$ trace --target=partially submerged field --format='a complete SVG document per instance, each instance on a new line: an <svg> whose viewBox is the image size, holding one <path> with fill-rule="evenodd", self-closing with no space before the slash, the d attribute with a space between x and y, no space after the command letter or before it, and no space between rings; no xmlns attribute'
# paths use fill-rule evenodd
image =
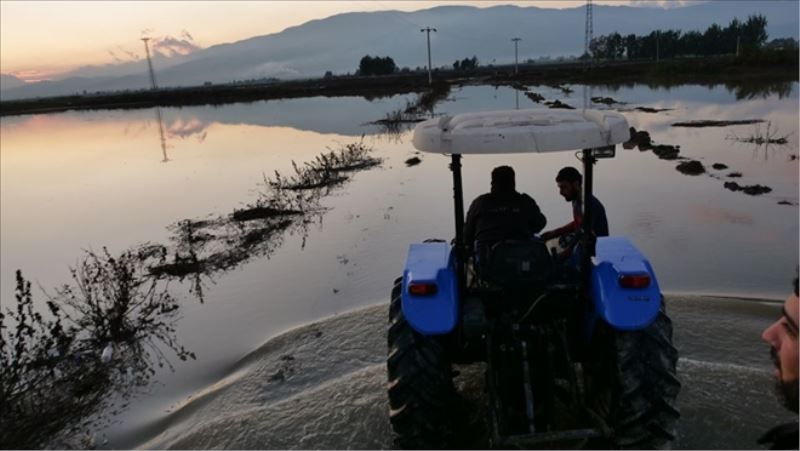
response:
<svg viewBox="0 0 800 451"><path fill-rule="evenodd" d="M227 370L224 376L170 410L169 414L141 429L141 437L149 437L134 446L152 449L392 449L394 445L388 414L385 361L388 304L378 305L342 314L285 332L269 340ZM682 416L675 449L751 449L756 447L755 439L772 426L792 419L792 415L781 407L773 393L771 363L766 345L760 343L759 332L781 314L779 304L724 298L681 296L667 296L666 302L674 323L675 343L680 350L679 377L683 385L679 400ZM452 412L465 418L461 447L483 449L487 448L485 419L486 399L483 393L483 364L461 366L456 382L465 412ZM714 317L711 322L701 319Z"/></svg>
<svg viewBox="0 0 800 451"><path fill-rule="evenodd" d="M524 64L519 66L519 74L515 74L513 66L486 66L467 71L436 70L434 77L436 84L447 86L493 84L617 84L642 83L667 86L689 83L706 84L724 83L729 84L776 82L798 80L798 59L737 59L731 56L668 59L657 63L650 60ZM426 91L429 87L427 72L408 72L381 76L337 76L315 79L165 88L150 90L106 92L78 95L4 101L0 105L0 115L34 114L87 109L131 109L164 106L216 105L237 102L322 96L332 97L359 96L371 98Z"/></svg>

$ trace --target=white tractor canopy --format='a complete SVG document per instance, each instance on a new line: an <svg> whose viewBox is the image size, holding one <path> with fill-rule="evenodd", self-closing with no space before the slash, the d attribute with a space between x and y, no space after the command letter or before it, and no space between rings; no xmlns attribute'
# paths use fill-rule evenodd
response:
<svg viewBox="0 0 800 451"><path fill-rule="evenodd" d="M629 127L625 117L616 112L595 110L561 110L527 109L468 113L432 119L419 123L414 130L413 145L420 151L445 154L487 154L549 152L605 147L629 140Z"/></svg>

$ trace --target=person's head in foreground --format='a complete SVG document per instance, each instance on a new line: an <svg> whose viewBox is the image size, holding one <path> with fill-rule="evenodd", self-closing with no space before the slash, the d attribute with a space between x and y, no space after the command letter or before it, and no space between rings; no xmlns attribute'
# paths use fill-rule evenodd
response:
<svg viewBox="0 0 800 451"><path fill-rule="evenodd" d="M794 278L794 293L786 299L784 303L781 317L762 332L762 339L770 345L770 354L776 369L776 390L786 408L798 413L798 376L800 372L798 356L798 311L800 307L800 300L798 296L798 277Z"/></svg>

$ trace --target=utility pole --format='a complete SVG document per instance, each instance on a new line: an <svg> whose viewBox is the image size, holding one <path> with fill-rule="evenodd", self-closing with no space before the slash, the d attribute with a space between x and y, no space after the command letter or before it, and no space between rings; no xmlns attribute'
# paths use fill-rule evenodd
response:
<svg viewBox="0 0 800 451"><path fill-rule="evenodd" d="M144 42L145 47L149 70L149 74L151 83L151 87L153 90L157 89L157 86L154 73L151 57L149 50L148 42L150 38L145 37L140 39Z"/></svg>
<svg viewBox="0 0 800 451"><path fill-rule="evenodd" d="M431 55L430 46L430 31L436 32L438 31L434 28L427 27L419 31L427 33L427 39L428 61L428 73L429 85L433 84L432 83Z"/></svg>
<svg viewBox="0 0 800 451"><path fill-rule="evenodd" d="M656 30L656 63L659 63L660 59L660 30Z"/></svg>
<svg viewBox="0 0 800 451"><path fill-rule="evenodd" d="M587 0L586 5L586 12L585 35L585 41L584 54L586 57L590 57L590 49L591 43L593 39L593 23L592 0Z"/></svg>
<svg viewBox="0 0 800 451"><path fill-rule="evenodd" d="M515 37L511 39L514 43L515 53L515 75L519 74L518 73L518 43L521 39L522 38Z"/></svg>

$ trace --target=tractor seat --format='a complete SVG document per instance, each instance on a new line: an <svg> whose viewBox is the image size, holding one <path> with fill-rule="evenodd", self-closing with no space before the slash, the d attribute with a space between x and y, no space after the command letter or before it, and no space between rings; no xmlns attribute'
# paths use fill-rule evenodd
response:
<svg viewBox="0 0 800 451"><path fill-rule="evenodd" d="M479 258L478 275L481 280L502 286L540 286L551 277L554 269L554 264L545 244L541 240L535 239L531 240L507 240L498 242L487 248Z"/></svg>

